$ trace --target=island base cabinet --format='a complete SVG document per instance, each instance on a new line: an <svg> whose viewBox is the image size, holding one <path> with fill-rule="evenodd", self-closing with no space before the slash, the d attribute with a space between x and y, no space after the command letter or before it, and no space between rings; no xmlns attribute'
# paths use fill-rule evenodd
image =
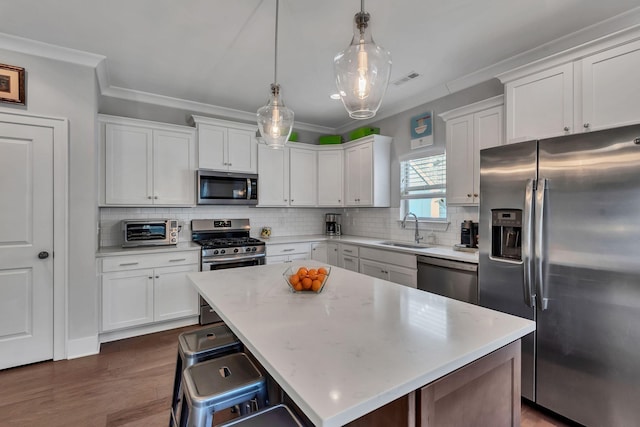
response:
<svg viewBox="0 0 640 427"><path fill-rule="evenodd" d="M471 425L486 426L520 426L521 399L520 368L521 360L520 339L424 387L417 392L417 426L425 427L440 426L467 426Z"/></svg>

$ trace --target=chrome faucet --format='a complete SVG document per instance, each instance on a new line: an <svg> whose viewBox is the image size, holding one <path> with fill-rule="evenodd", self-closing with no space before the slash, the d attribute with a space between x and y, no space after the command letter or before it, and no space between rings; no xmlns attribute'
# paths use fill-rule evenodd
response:
<svg viewBox="0 0 640 427"><path fill-rule="evenodd" d="M413 216L415 220L415 235L414 239L416 244L419 244L420 240L425 239L419 235L418 228L418 220L417 216L413 213L412 212L408 212L404 217L402 221L402 229L406 228L406 220L408 216Z"/></svg>

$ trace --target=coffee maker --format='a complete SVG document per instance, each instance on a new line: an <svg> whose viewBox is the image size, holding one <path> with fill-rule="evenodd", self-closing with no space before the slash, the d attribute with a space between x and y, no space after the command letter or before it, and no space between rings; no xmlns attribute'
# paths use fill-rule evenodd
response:
<svg viewBox="0 0 640 427"><path fill-rule="evenodd" d="M326 213L325 216L325 229L326 235L333 236L337 236L341 235L341 215L336 213Z"/></svg>
<svg viewBox="0 0 640 427"><path fill-rule="evenodd" d="M478 223L470 220L466 220L461 223L461 245L465 246L469 248L476 248L478 241Z"/></svg>

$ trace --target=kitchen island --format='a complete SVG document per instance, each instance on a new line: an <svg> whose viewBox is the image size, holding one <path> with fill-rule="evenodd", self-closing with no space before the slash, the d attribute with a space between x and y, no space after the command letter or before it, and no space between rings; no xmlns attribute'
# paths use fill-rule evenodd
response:
<svg viewBox="0 0 640 427"><path fill-rule="evenodd" d="M345 425L365 415L375 418L376 413L399 401L391 410L401 414L384 414L401 420L404 425L431 425L442 412L455 412L455 417L438 419L478 420L478 416L499 417L486 419L493 424L519 425L520 399L520 354L519 339L536 328L533 322L335 267L331 271L321 294L292 293L282 275L288 266L320 266L311 260L301 263L269 265L195 273L188 275L200 293L234 332L282 389L315 425L328 427ZM465 402L462 413L455 403L461 400ZM361 425L372 425L372 418Z"/></svg>

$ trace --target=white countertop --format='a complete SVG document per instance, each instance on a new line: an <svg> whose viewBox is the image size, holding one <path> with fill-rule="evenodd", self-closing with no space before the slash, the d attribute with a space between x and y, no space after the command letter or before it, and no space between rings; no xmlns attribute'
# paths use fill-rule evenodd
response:
<svg viewBox="0 0 640 427"><path fill-rule="evenodd" d="M457 251L448 246L432 245L424 245L428 247L418 249L410 248L404 248L381 244L381 242L389 241L389 239L374 238L344 235L335 237L323 235L298 235L296 236L284 236L272 237L267 240L263 239L267 244L279 244L308 242L333 241L343 243L348 243L381 249L426 256L430 256L440 258L471 263L478 263L478 252L469 252ZM406 244L412 242L402 242Z"/></svg>
<svg viewBox="0 0 640 427"><path fill-rule="evenodd" d="M343 425L425 385L533 331L535 326L534 322L335 267L334 266L321 294L291 293L281 274L291 265L277 264L188 274L198 290L277 382L316 426L330 427ZM301 265L322 265L313 261L293 262L294 269Z"/></svg>
<svg viewBox="0 0 640 427"><path fill-rule="evenodd" d="M176 245L148 246L124 248L120 246L102 247L96 252L96 257L145 254L155 254L165 252L188 251L194 250L192 251L200 250L201 246L195 243L190 241L186 242L181 242Z"/></svg>

